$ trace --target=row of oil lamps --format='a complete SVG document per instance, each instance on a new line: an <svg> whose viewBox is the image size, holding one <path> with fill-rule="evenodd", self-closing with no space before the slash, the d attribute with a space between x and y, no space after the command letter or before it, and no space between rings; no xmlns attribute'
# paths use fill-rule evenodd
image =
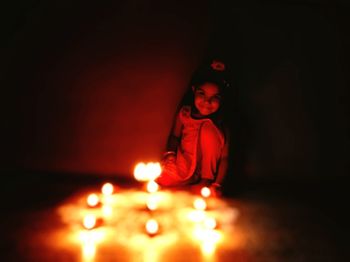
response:
<svg viewBox="0 0 350 262"><path fill-rule="evenodd" d="M150 196L155 193L159 190L159 186L154 180L159 176L161 172L161 168L159 163L152 163L141 163L137 164L134 170L134 176L137 181L143 182L147 182L146 189ZM193 202L193 206L195 210L200 212L205 210L207 208L207 204L205 198L210 197L211 193L210 189L207 187L203 187L201 190L201 197L197 197ZM145 232L150 236L156 236L159 232L159 225L156 219L150 218L145 224ZM85 229L90 230L94 229L98 224L98 220L94 214L87 214L83 219L83 225ZM93 194L89 194L86 200L87 205L91 208L97 207L101 203L99 196L95 193L91 193ZM110 183L106 183L102 186L101 190L103 197L107 198L113 195L115 191L114 186ZM206 218L203 222L207 229L215 229L217 225L215 218ZM150 199L145 203L149 211L153 211L157 209L157 201L152 201L152 198L148 198Z"/></svg>

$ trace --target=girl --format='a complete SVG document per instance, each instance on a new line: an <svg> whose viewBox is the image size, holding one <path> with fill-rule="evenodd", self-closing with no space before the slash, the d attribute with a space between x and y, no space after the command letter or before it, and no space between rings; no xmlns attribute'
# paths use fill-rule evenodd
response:
<svg viewBox="0 0 350 262"><path fill-rule="evenodd" d="M224 98L228 84L222 77L222 72L225 70L224 63L214 60L209 71L196 76L193 81L191 88L181 104L175 119L167 144L167 151L163 156L162 162L163 170L161 175L156 182L163 186L177 186L190 185L209 186L214 193L220 194L221 190L222 182L226 174L228 157L228 145L229 141L228 134L223 122L223 114Z"/></svg>

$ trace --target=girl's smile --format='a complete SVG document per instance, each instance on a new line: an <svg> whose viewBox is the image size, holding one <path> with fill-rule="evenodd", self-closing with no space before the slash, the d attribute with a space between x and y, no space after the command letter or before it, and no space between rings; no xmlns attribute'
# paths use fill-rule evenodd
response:
<svg viewBox="0 0 350 262"><path fill-rule="evenodd" d="M216 84L212 83L206 83L195 89L194 90L194 104L200 115L201 116L208 116L218 111L218 110L220 106L221 98L219 90L219 88Z"/></svg>

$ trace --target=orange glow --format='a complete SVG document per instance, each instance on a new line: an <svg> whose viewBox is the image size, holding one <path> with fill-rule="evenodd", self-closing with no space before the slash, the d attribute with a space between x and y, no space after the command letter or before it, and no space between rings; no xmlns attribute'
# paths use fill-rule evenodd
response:
<svg viewBox="0 0 350 262"><path fill-rule="evenodd" d="M154 180L160 175L162 171L161 168L160 163L155 163L151 162L147 164L146 169L148 180Z"/></svg>
<svg viewBox="0 0 350 262"><path fill-rule="evenodd" d="M88 206L92 207L96 207L94 206L98 205L99 201L99 199L98 195L93 193L94 194L90 194L87 199L87 202Z"/></svg>
<svg viewBox="0 0 350 262"><path fill-rule="evenodd" d="M96 219L95 215L89 214L84 217L83 224L86 229L91 229L95 227L96 223Z"/></svg>
<svg viewBox="0 0 350 262"><path fill-rule="evenodd" d="M201 195L206 198L210 196L211 194L211 190L207 187L203 187L201 190Z"/></svg>
<svg viewBox="0 0 350 262"><path fill-rule="evenodd" d="M134 178L138 181L146 181L146 164L142 162L141 162L137 164L134 169Z"/></svg>
<svg viewBox="0 0 350 262"><path fill-rule="evenodd" d="M196 198L193 203L195 209L198 210L205 210L207 206L207 205L204 199L200 198Z"/></svg>
<svg viewBox="0 0 350 262"><path fill-rule="evenodd" d="M105 247L113 246L123 249L133 257L132 261L161 261L168 248L172 249L174 245L181 245L182 250L189 247L194 248L198 255L202 256L202 261L216 261L216 251L221 247L228 250L240 245L241 238L237 238L237 230L233 233L233 224L239 213L237 209L231 207L231 203L222 198L212 198L208 199L195 195L191 191L171 190L166 189L151 193L145 190L120 188L118 195L106 196L96 193L99 198L99 208L89 208L86 202L89 191L83 191L78 195L73 196L57 209L63 222L69 225L66 229L70 231L67 245L74 243L78 244L81 251L81 262L103 260ZM207 210L206 204L210 205L211 209ZM106 204L106 198L111 200ZM145 188L149 183L144 183ZM226 241L221 241L224 237Z"/></svg>
<svg viewBox="0 0 350 262"><path fill-rule="evenodd" d="M154 193L158 191L159 187L159 185L154 181L152 180L148 182L147 185L147 191L150 193Z"/></svg>
<svg viewBox="0 0 350 262"><path fill-rule="evenodd" d="M84 243L83 243L82 247L83 259L84 262L93 261L96 253L96 245L93 241L89 241Z"/></svg>
<svg viewBox="0 0 350 262"><path fill-rule="evenodd" d="M110 183L105 183L102 187L101 192L102 190L103 195L108 196L112 195L114 191L114 188L112 184Z"/></svg>
<svg viewBox="0 0 350 262"><path fill-rule="evenodd" d="M159 230L159 226L158 222L154 219L149 219L146 224L145 226L147 233L151 235L155 235L158 231Z"/></svg>
<svg viewBox="0 0 350 262"><path fill-rule="evenodd" d="M156 162L150 162L146 164L142 162L141 162L137 164L134 169L134 176L137 181L149 181L154 180L160 175L162 170L161 169L160 163Z"/></svg>
<svg viewBox="0 0 350 262"><path fill-rule="evenodd" d="M216 218L208 217L203 221L203 223L205 228L208 229L215 229L217 227L217 223L215 219Z"/></svg>
<svg viewBox="0 0 350 262"><path fill-rule="evenodd" d="M147 208L152 211L156 210L158 206L157 199L153 198L149 198L146 203Z"/></svg>
<svg viewBox="0 0 350 262"><path fill-rule="evenodd" d="M201 243L201 250L204 256L209 256L213 255L216 249L216 247L218 243L222 238L222 233L216 230L207 229L203 229L203 228L198 227L194 230L193 235L193 237L198 241Z"/></svg>
<svg viewBox="0 0 350 262"><path fill-rule="evenodd" d="M104 217L108 218L112 217L113 212L113 208L112 207L108 205L104 205L102 208L102 212Z"/></svg>
<svg viewBox="0 0 350 262"><path fill-rule="evenodd" d="M196 222L200 222L204 220L205 218L205 212L201 210L194 210L188 213L188 217L191 221Z"/></svg>

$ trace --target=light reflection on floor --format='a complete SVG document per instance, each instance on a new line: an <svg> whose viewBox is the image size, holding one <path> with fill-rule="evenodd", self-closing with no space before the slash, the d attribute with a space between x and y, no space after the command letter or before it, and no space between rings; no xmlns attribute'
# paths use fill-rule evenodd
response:
<svg viewBox="0 0 350 262"><path fill-rule="evenodd" d="M234 227L235 221L239 215L238 209L224 199L214 198L203 198L207 207L197 207L194 203L199 196L186 191L168 191L164 190L152 193L136 189L120 189L112 195L101 194L97 188L95 192L81 192L64 202L56 209L66 228L61 234L56 234L57 240L68 248L76 247L81 249L81 261L103 261L107 257L119 257L117 261L163 261L165 257L167 261L172 261L168 254L178 254L173 261L178 261L179 255L189 261L217 261L216 253L220 250L228 251L235 249L239 243ZM88 207L87 200L89 193L94 193L98 195L100 203L93 207ZM96 218L94 228L89 230L84 227L84 219L88 215ZM147 232L146 223L152 218L156 223L154 230Z"/></svg>

